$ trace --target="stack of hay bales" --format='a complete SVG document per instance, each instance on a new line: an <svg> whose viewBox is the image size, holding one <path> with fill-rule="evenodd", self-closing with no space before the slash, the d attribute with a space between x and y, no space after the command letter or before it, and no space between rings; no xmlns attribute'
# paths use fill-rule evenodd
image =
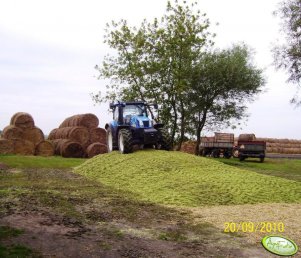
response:
<svg viewBox="0 0 301 258"><path fill-rule="evenodd" d="M194 141L185 141L187 142L183 142L181 146L181 151L186 153L193 154L195 153L196 142ZM207 138L209 138L208 136Z"/></svg>
<svg viewBox="0 0 301 258"><path fill-rule="evenodd" d="M257 140L259 140L266 141L267 151L269 153L297 154L301 154L301 140L288 139L284 139L264 138L257 138Z"/></svg>
<svg viewBox="0 0 301 258"><path fill-rule="evenodd" d="M18 112L11 117L10 125L4 128L1 136L0 143L0 154L10 154L31 155L52 156L54 153L54 148L51 142L44 140L44 135L41 129L35 126L34 120L30 114L22 112Z"/></svg>
<svg viewBox="0 0 301 258"><path fill-rule="evenodd" d="M97 117L93 114L87 113L89 114L81 114L72 116L65 119L58 128L53 129L50 133L48 137L49 140L52 141L55 147L55 154L60 155L64 157L88 157L90 158L96 155L105 153L107 152L106 139L106 133L105 129L98 127L99 121Z"/></svg>

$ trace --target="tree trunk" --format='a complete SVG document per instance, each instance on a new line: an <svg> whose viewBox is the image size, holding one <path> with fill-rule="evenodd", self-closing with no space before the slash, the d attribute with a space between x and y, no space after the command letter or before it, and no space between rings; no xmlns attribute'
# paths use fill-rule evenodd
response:
<svg viewBox="0 0 301 258"><path fill-rule="evenodd" d="M174 145L174 141L177 125L177 112L175 102L174 103L173 101L172 106L174 113L174 119L172 129L171 138L171 142L172 146Z"/></svg>
<svg viewBox="0 0 301 258"><path fill-rule="evenodd" d="M181 100L181 116L180 121L181 125L180 132L180 139L176 150L179 151L181 150L181 147L184 140L185 128L185 112L183 103Z"/></svg>
<svg viewBox="0 0 301 258"><path fill-rule="evenodd" d="M196 133L197 139L195 149L195 155L199 155L200 149L199 147L201 139L201 132L205 124L207 115L207 111L204 111L202 118L201 117L201 112L199 112L198 117L198 123Z"/></svg>

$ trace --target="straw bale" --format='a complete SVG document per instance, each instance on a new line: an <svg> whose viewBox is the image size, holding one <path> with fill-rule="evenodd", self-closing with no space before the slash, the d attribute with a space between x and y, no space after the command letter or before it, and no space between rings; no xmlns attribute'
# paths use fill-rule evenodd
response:
<svg viewBox="0 0 301 258"><path fill-rule="evenodd" d="M68 139L79 143L83 145L86 145L89 141L90 137L89 136L89 132L87 128L78 126L76 127L66 127L57 129L54 135L54 138L57 139Z"/></svg>
<svg viewBox="0 0 301 258"><path fill-rule="evenodd" d="M22 139L23 137L23 131L19 128L15 126L11 125L10 125L8 126L7 126L3 129L2 136L5 139Z"/></svg>
<svg viewBox="0 0 301 258"><path fill-rule="evenodd" d="M13 154L14 152L14 145L12 140L2 139L0 139L0 154Z"/></svg>
<svg viewBox="0 0 301 258"><path fill-rule="evenodd" d="M93 114L89 113L86 114L81 114L72 116L67 118L63 121L59 127L59 128L77 126L81 126L89 128L89 129L98 127L99 123L98 117Z"/></svg>
<svg viewBox="0 0 301 258"><path fill-rule="evenodd" d="M13 125L19 127L23 129L33 128L34 126L34 121L31 115L27 113L21 112L17 112L19 113L14 114L12 118L11 119L11 125Z"/></svg>
<svg viewBox="0 0 301 258"><path fill-rule="evenodd" d="M56 155L60 155L67 158L70 157L79 158L84 157L85 152L84 151L83 147L77 142L72 141L67 139L56 139L58 140L53 140L52 143L54 145L55 149L55 153Z"/></svg>
<svg viewBox="0 0 301 258"><path fill-rule="evenodd" d="M11 141L13 141L14 149L14 154L27 155L34 155L35 149L34 143L31 142L27 140L15 139Z"/></svg>
<svg viewBox="0 0 301 258"><path fill-rule="evenodd" d="M45 140L43 140L36 145L35 150L35 155L42 156L53 156L54 154L54 148L53 144L49 141Z"/></svg>
<svg viewBox="0 0 301 258"><path fill-rule="evenodd" d="M256 140L255 134L240 134L238 138L239 141L252 141Z"/></svg>
<svg viewBox="0 0 301 258"><path fill-rule="evenodd" d="M48 136L48 140L54 140L55 139L55 135L57 130L57 128L54 129L50 132Z"/></svg>
<svg viewBox="0 0 301 258"><path fill-rule="evenodd" d="M90 142L92 143L99 142L105 144L106 144L106 130L102 128L93 128L89 130L90 138Z"/></svg>
<svg viewBox="0 0 301 258"><path fill-rule="evenodd" d="M97 155L107 153L107 145L97 142L95 143L90 144L87 148L86 153L89 158L91 158Z"/></svg>
<svg viewBox="0 0 301 258"><path fill-rule="evenodd" d="M61 140L62 142L62 139L61 139L53 139L55 140L51 140L51 142L54 148L54 151L55 155L61 155L60 152L59 146L58 146Z"/></svg>
<svg viewBox="0 0 301 258"><path fill-rule="evenodd" d="M44 140L44 135L41 129L37 127L32 127L34 128L28 128L23 131L23 138L26 140L33 142L34 144L35 145Z"/></svg>
<svg viewBox="0 0 301 258"><path fill-rule="evenodd" d="M68 158L69 157L77 158L81 158L84 157L85 152L81 145L77 142L72 141L68 140L63 140L59 143L61 156Z"/></svg>

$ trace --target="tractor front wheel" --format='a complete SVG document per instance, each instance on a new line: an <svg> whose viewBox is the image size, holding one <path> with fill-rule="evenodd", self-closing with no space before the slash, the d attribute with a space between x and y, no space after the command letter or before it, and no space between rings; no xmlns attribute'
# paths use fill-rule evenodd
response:
<svg viewBox="0 0 301 258"><path fill-rule="evenodd" d="M133 152L132 135L131 131L126 129L120 129L118 133L118 146L120 153L124 154L131 153Z"/></svg>

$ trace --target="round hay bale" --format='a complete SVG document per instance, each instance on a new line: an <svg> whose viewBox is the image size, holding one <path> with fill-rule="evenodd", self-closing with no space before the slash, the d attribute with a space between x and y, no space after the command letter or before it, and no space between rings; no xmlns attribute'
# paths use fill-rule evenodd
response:
<svg viewBox="0 0 301 258"><path fill-rule="evenodd" d="M65 119L61 124L59 127L60 128L78 126L82 126L90 129L98 127L99 123L98 117L93 114L89 113L85 114L83 114L75 115Z"/></svg>
<svg viewBox="0 0 301 258"><path fill-rule="evenodd" d="M60 141L62 141L62 139L54 139L56 140L51 140L51 142L54 148L54 151L55 155L61 155L60 152L60 150L58 146Z"/></svg>
<svg viewBox="0 0 301 258"><path fill-rule="evenodd" d="M252 141L256 140L255 134L240 134L238 138L239 141Z"/></svg>
<svg viewBox="0 0 301 258"><path fill-rule="evenodd" d="M35 145L44 140L44 135L41 129L37 127L32 127L34 128L28 128L23 131L23 138L26 140L33 142L34 144Z"/></svg>
<svg viewBox="0 0 301 258"><path fill-rule="evenodd" d="M68 140L63 140L59 142L58 147L60 151L61 156L68 158L68 157L79 158L85 157L84 156L85 154L84 150L81 145L77 142L72 141Z"/></svg>
<svg viewBox="0 0 301 258"><path fill-rule="evenodd" d="M34 155L35 149L34 143L30 142L30 141L18 139L15 139L11 141L13 141L14 149L14 154L27 155Z"/></svg>
<svg viewBox="0 0 301 258"><path fill-rule="evenodd" d="M97 155L107 153L107 145L97 142L95 143L93 143L88 146L86 150L87 157L91 158Z"/></svg>
<svg viewBox="0 0 301 258"><path fill-rule="evenodd" d="M55 136L57 129L56 127L55 129L54 129L50 132L48 136L48 140L52 140L56 139Z"/></svg>
<svg viewBox="0 0 301 258"><path fill-rule="evenodd" d="M86 145L89 141L89 133L87 128L83 127L63 127L65 128L60 128L56 130L54 137L56 139L68 139L79 143L83 145Z"/></svg>
<svg viewBox="0 0 301 258"><path fill-rule="evenodd" d="M36 145L35 150L35 155L42 156L53 156L54 154L54 148L53 144L49 141L45 140L43 140Z"/></svg>
<svg viewBox="0 0 301 258"><path fill-rule="evenodd" d="M23 131L19 128L15 126L11 125L10 125L8 126L7 126L3 129L2 136L5 139L22 139L23 137Z"/></svg>
<svg viewBox="0 0 301 258"><path fill-rule="evenodd" d="M55 154L58 155L65 157L70 157L79 158L84 157L84 150L82 146L78 143L67 139L55 139L57 140L53 140L52 142L53 146L54 144Z"/></svg>
<svg viewBox="0 0 301 258"><path fill-rule="evenodd" d="M12 140L2 139L0 139L0 154L13 154L14 152L14 145Z"/></svg>
<svg viewBox="0 0 301 258"><path fill-rule="evenodd" d="M11 125L22 128L22 129L26 129L33 128L35 124L34 125L34 121L31 115L27 113L21 112L17 112L19 113L14 114L12 118L11 119Z"/></svg>
<svg viewBox="0 0 301 258"><path fill-rule="evenodd" d="M102 128L93 128L89 130L90 138L90 142L92 143L99 142L105 144L106 144L106 130Z"/></svg>

